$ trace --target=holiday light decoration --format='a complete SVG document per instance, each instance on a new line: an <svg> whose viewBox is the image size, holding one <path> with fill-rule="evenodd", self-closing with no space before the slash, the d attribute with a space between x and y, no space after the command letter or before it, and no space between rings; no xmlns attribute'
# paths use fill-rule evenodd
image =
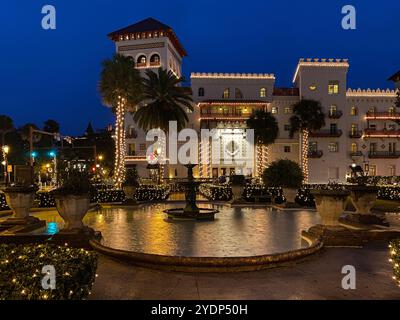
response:
<svg viewBox="0 0 400 320"><path fill-rule="evenodd" d="M302 130L301 139L301 165L304 177L303 181L304 185L308 183L309 175L308 166L309 136L309 132L306 128Z"/></svg>
<svg viewBox="0 0 400 320"><path fill-rule="evenodd" d="M115 172L114 176L115 184L117 188L121 188L121 186L125 179L125 156L126 152L125 133L125 121L124 116L125 118L126 101L124 97L118 96L118 101L116 111L116 123L115 134L116 144L115 163L114 167Z"/></svg>
<svg viewBox="0 0 400 320"><path fill-rule="evenodd" d="M389 247L389 253L390 257L389 262L391 262L393 266L393 274L394 274L392 278L400 288L400 239L398 239L390 242Z"/></svg>
<svg viewBox="0 0 400 320"><path fill-rule="evenodd" d="M97 257L96 253L81 249L71 248L67 246L57 246L40 244L38 245L24 245L20 246L10 245L0 245L0 273L5 281L0 281L0 300L77 300L84 299L89 295L96 276L97 262ZM43 265L53 265L56 270L57 284L55 289L51 290L44 290L41 284L43 276L41 272Z"/></svg>

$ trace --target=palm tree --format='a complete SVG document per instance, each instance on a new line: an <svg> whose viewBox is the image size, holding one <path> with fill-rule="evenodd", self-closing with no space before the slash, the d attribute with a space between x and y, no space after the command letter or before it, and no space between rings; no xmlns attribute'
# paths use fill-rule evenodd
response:
<svg viewBox="0 0 400 320"><path fill-rule="evenodd" d="M114 177L117 186L120 187L125 178L125 113L130 110L141 101L141 80L139 71L135 68L135 64L132 57L116 54L112 59L108 59L103 62L103 67L100 80L99 89L104 104L111 107L116 116L115 132L116 140L115 162Z"/></svg>
<svg viewBox="0 0 400 320"><path fill-rule="evenodd" d="M6 115L0 115L0 125L1 143L2 148L5 144L5 135L13 130L14 128L13 120L8 116Z"/></svg>
<svg viewBox="0 0 400 320"><path fill-rule="evenodd" d="M247 121L247 127L254 130L254 135L257 147L257 160L259 163L257 169L258 176L261 176L264 170L268 165L268 146L273 143L277 138L279 133L279 129L278 124L274 116L270 112L262 110L256 110L250 117Z"/></svg>
<svg viewBox="0 0 400 320"><path fill-rule="evenodd" d="M191 92L190 88L179 86L184 82L184 78L177 78L172 72L165 69L159 68L157 72L148 69L143 80L143 100L147 103L134 113L133 118L139 127L144 130L155 129L159 128L165 132L168 132L170 121L176 121L178 131L182 130L187 125L185 124L189 121L186 110L193 111Z"/></svg>
<svg viewBox="0 0 400 320"><path fill-rule="evenodd" d="M325 116L323 112L321 103L319 101L303 99L296 103L293 107L293 114L290 119L290 137L293 137L296 132L300 132L301 156L301 166L303 171L304 179L304 183L308 183L308 157L309 141L308 143L309 132L321 129L325 124Z"/></svg>
<svg viewBox="0 0 400 320"><path fill-rule="evenodd" d="M182 77L178 78L170 71L165 70L167 69L158 68L157 73L151 70L147 70L142 80L143 90L143 101L146 103L138 109L133 115L133 119L140 128L145 131L152 129L161 129L167 134L169 130L169 124L172 120L177 122L177 128L178 132L184 128L189 120L187 115L187 111L192 112L193 110L191 93L191 89L180 85L185 81ZM160 144L161 154L158 155L162 158L165 157L165 147L166 141L160 140ZM164 177L164 166L160 165L159 178Z"/></svg>

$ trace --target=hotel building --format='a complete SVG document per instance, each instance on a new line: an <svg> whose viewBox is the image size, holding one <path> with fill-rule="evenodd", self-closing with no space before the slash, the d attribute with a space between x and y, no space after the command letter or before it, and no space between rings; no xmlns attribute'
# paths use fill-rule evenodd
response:
<svg viewBox="0 0 400 320"><path fill-rule="evenodd" d="M395 122L400 119L400 113L395 109L396 91L388 89L352 89L347 87L347 73L350 65L348 59L300 59L295 69L292 88L283 88L275 86L275 75L268 73L210 73L192 72L190 77L194 104L194 111L187 114L190 120L187 126L198 131L203 128L217 129L220 136L220 149L222 157L239 149L244 159L254 158L253 168L219 164L205 164L200 162L204 154L212 158L211 152L199 146L199 166L196 175L209 178L238 173L255 176L259 160L256 148L251 148L244 138L246 125L246 121L254 110L260 109L267 110L275 116L279 125L279 137L269 148L269 162L279 159L289 159L301 163L301 155L298 134L291 138L289 134L289 120L292 114L292 106L302 98L320 101L326 114L325 127L318 131L309 133L309 183L344 182L352 164L361 165L368 174L387 176L398 175L400 171L400 126ZM182 60L186 56L186 52L172 28L156 20L150 18L114 32L108 36L115 42L117 52L132 57L138 69L142 70L164 68L172 71L178 78L182 73ZM128 112L126 116L127 148L126 165L136 164L141 176L145 177L157 170L166 178L184 177L187 171L180 165L165 165L161 171L154 165L149 165L145 150L154 142L146 142L145 133L136 126ZM400 88L400 72L390 78L395 84L396 88Z"/></svg>

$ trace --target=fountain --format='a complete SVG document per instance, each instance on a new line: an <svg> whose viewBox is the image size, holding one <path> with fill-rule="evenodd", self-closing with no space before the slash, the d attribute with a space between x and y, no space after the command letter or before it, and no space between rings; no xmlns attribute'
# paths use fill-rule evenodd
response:
<svg viewBox="0 0 400 320"><path fill-rule="evenodd" d="M196 192L197 188L200 183L195 181L193 175L193 168L197 166L194 164L188 164L184 166L188 169L187 181L181 183L185 186L185 200L186 204L185 208L181 208L169 209L163 211L168 214L168 218L174 220L214 220L214 215L219 212L218 210L206 208L199 208L196 203Z"/></svg>

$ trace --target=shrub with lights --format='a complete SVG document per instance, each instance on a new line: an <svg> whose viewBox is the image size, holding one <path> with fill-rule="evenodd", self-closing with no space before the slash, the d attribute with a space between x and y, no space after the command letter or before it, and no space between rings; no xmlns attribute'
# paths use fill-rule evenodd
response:
<svg viewBox="0 0 400 320"><path fill-rule="evenodd" d="M394 273L393 278L399 286L400 288L400 239L398 239L390 242L389 246L390 256L389 262L391 262L393 266L393 271Z"/></svg>
<svg viewBox="0 0 400 320"><path fill-rule="evenodd" d="M96 277L97 261L97 255L93 252L88 251L84 249L77 249L66 246L62 247L58 246L39 244L41 245L25 245L21 246L9 245L0 245L0 300L78 300L85 299L89 294ZM43 266L53 265L56 271L56 288L53 290L44 290L41 283L45 275L41 273Z"/></svg>
<svg viewBox="0 0 400 320"><path fill-rule="evenodd" d="M0 211L5 210L9 210L10 208L8 207L4 193L0 192Z"/></svg>
<svg viewBox="0 0 400 320"><path fill-rule="evenodd" d="M136 191L135 197L137 201L162 201L166 200L169 196L170 192L170 187L167 185L141 185Z"/></svg>

